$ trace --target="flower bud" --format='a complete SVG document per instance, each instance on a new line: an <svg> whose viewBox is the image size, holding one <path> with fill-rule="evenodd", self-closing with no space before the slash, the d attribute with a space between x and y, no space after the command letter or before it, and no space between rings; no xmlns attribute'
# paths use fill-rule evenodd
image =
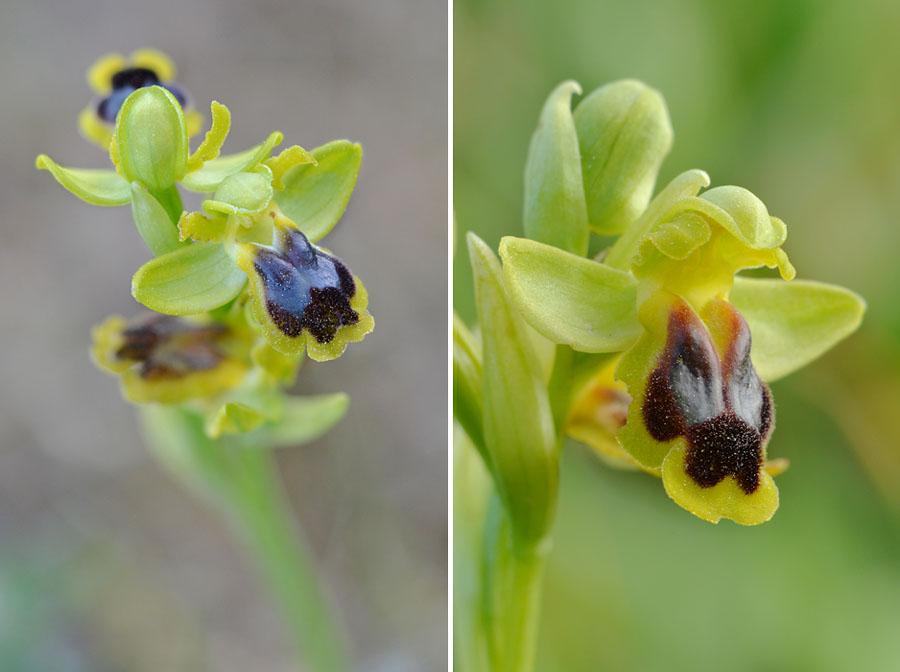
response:
<svg viewBox="0 0 900 672"><path fill-rule="evenodd" d="M117 117L115 139L120 171L128 182L138 181L152 191L166 190L185 175L188 152L188 139L183 111L175 97L167 90L159 86L151 86L138 89L125 100Z"/></svg>

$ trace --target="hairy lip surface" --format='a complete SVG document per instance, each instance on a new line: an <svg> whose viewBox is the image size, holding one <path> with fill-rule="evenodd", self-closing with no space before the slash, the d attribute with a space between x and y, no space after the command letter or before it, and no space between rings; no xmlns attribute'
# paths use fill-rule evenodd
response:
<svg viewBox="0 0 900 672"><path fill-rule="evenodd" d="M745 493L752 494L759 486L759 472L762 467L762 450L771 430L773 417L770 391L758 377L750 359L750 333L746 323L737 311L724 301L719 301L714 310L724 314L728 340L725 357L720 359L705 325L683 301L675 306L669 316L666 345L656 367L650 374L642 406L643 420L651 436L658 441L670 441L681 436L687 440L686 473L701 487L711 487L732 475Z"/></svg>

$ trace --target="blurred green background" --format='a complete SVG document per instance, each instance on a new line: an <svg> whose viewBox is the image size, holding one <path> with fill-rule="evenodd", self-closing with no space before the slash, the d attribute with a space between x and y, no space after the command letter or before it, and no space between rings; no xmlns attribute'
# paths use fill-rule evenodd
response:
<svg viewBox="0 0 900 672"><path fill-rule="evenodd" d="M275 129L285 132L285 143L311 148L342 136L360 142L365 150L358 185L344 217L326 242L367 285L376 331L334 363L305 365L296 388L302 395L346 390L352 398L347 416L332 432L311 444L277 453L285 485L347 632L359 670L411 672L445 667L447 658L447 274L447 8L445 0L82 0L0 0L0 306L0 672L296 672L291 643L236 541L221 520L159 468L138 436L134 410L122 401L116 381L89 362L90 328L113 313L131 316L142 309L130 296L130 276L149 257L126 208L98 208L82 203L33 166L36 154L46 152L65 166L109 167L107 155L78 136L76 116L92 98L83 73L103 53L155 46L169 54L179 67L177 79L209 121L209 102L215 98L230 107L233 125L224 152L247 149ZM195 194L185 205L199 209Z"/></svg>
<svg viewBox="0 0 900 672"><path fill-rule="evenodd" d="M870 304L862 330L812 366L773 385L779 425L769 446L769 456L790 458L791 468L780 478L781 508L772 521L758 528L704 522L675 506L652 476L609 470L582 447L569 442L563 462L559 516L546 580L538 659L540 670L662 670L900 670L900 250L900 4L889 2L638 0L630 2L456 0L454 10L454 206L459 230L453 282L455 307L469 324L475 318L470 271L462 235L472 229L495 248L502 234L521 235L522 177L528 143L545 96L563 79L576 79L587 92L613 79L636 77L659 89L666 98L675 131L675 146L663 165L658 186L690 167L707 169L714 185L735 184L751 189L790 227L786 248L800 276L844 285L862 294Z"/></svg>

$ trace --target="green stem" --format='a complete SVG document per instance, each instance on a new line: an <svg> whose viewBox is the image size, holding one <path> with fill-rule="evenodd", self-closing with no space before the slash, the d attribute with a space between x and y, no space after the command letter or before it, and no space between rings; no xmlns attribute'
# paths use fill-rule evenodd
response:
<svg viewBox="0 0 900 672"><path fill-rule="evenodd" d="M505 630L506 640L503 647L504 655L504 662L498 669L513 672L531 672L534 668L544 563L546 554L536 549L530 549L526 551L514 552L508 570L508 597L507 606L509 622Z"/></svg>
<svg viewBox="0 0 900 672"><path fill-rule="evenodd" d="M245 446L234 449L233 460L236 498L231 505L251 555L259 568L273 599L279 604L297 645L312 669L321 672L336 672L348 668L341 635L331 613L331 608L319 585L308 547L291 513L268 452Z"/></svg>
<svg viewBox="0 0 900 672"><path fill-rule="evenodd" d="M278 604L302 657L313 672L341 672L349 668L341 635L329 604L319 585L309 552L281 488L269 451L243 442L214 441L205 435L201 417L183 409L159 406L144 407L142 417L147 440L163 464L227 515L242 538L264 581L273 600Z"/></svg>
<svg viewBox="0 0 900 672"><path fill-rule="evenodd" d="M515 539L509 520L498 498L494 496L486 516L483 564L484 606L484 628L486 632L492 672L529 672L533 671L537 639L544 564L549 553L550 541L546 538L535 544L524 544Z"/></svg>

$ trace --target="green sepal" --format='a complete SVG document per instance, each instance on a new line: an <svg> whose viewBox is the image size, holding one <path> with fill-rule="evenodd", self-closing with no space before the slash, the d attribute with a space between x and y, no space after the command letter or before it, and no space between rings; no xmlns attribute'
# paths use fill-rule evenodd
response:
<svg viewBox="0 0 900 672"><path fill-rule="evenodd" d="M206 312L227 303L240 292L246 281L246 276L237 266L220 243L193 243L147 262L135 273L132 283L132 294L136 300L152 310L171 315L186 315Z"/></svg>
<svg viewBox="0 0 900 672"><path fill-rule="evenodd" d="M468 243L475 283L476 304L483 337L483 377L482 388L484 436L498 491L519 542L527 546L546 538L554 517L558 484L558 457L555 433L548 396L541 369L521 319L508 299L504 288L500 264L491 249L474 234L468 233Z"/></svg>
<svg viewBox="0 0 900 672"><path fill-rule="evenodd" d="M242 172L231 176L222 181L215 193L213 199L203 201L202 207L208 214L241 215L257 214L267 207L273 197L272 172L266 165L260 165L252 172Z"/></svg>
<svg viewBox="0 0 900 672"><path fill-rule="evenodd" d="M35 162L36 168L48 170L63 187L83 201L100 206L114 206L123 205L129 202L131 197L129 185L125 180L114 171L106 170L66 168L57 164L44 153L37 157Z"/></svg>
<svg viewBox="0 0 900 672"><path fill-rule="evenodd" d="M349 397L344 393L290 397L285 398L281 417L267 429L267 437L274 447L283 447L296 446L308 443L322 436L343 418L349 406Z"/></svg>
<svg viewBox="0 0 900 672"><path fill-rule="evenodd" d="M274 147L282 141L284 135L277 131L270 134L266 140L258 145L242 152L224 156L205 162L198 170L186 174L181 181L182 185L190 190L203 193L215 191L226 178L241 172L251 171L257 166L268 158Z"/></svg>
<svg viewBox="0 0 900 672"><path fill-rule="evenodd" d="M500 255L503 260L503 276L509 298L528 323L536 330L554 343L568 345L582 352L614 352L624 350L638 338L640 331L636 313L637 282L630 274L535 241L505 236L500 243Z"/></svg>
<svg viewBox="0 0 900 672"><path fill-rule="evenodd" d="M527 237L581 256L587 255L589 239L588 216L582 177L582 170L578 139L571 110L571 96L582 92L577 82L567 81L559 85L549 96L541 113L537 129L532 137L525 168L524 201L524 229Z"/></svg>
<svg viewBox="0 0 900 672"><path fill-rule="evenodd" d="M650 199L660 165L671 148L673 133L665 102L660 93L637 80L621 80L601 87L585 97L575 109L574 118L579 140L584 185L590 226L596 233L607 235L622 232L644 211Z"/></svg>
<svg viewBox="0 0 900 672"><path fill-rule="evenodd" d="M137 181L153 191L166 189L182 178L186 172L188 153L188 138L183 111L179 103L169 91L159 86L150 86L138 89L128 96L117 116L114 140L121 174L130 182Z"/></svg>
<svg viewBox="0 0 900 672"><path fill-rule="evenodd" d="M360 145L346 140L335 140L311 151L316 163L296 166L287 172L282 178L284 189L276 194L275 200L286 216L290 218L311 242L316 242L328 234L339 220L347 206L356 183L362 159L362 149Z"/></svg>
<svg viewBox="0 0 900 672"><path fill-rule="evenodd" d="M856 330L860 325L866 306L864 299L855 293L842 287L813 281L795 280L790 282L774 279L756 279L737 277L728 300L739 310L749 326L752 336L751 359L760 377L765 381L770 382L785 376L815 359Z"/></svg>
<svg viewBox="0 0 900 672"><path fill-rule="evenodd" d="M489 469L490 465L489 457L485 449L483 429L482 380L482 357L480 344L455 312L453 318L453 414L480 453Z"/></svg>
<svg viewBox="0 0 900 672"><path fill-rule="evenodd" d="M133 182L131 186L131 194L132 214L138 233L155 256L159 256L175 250L182 246L177 228L168 215L163 207L149 191L138 182Z"/></svg>

